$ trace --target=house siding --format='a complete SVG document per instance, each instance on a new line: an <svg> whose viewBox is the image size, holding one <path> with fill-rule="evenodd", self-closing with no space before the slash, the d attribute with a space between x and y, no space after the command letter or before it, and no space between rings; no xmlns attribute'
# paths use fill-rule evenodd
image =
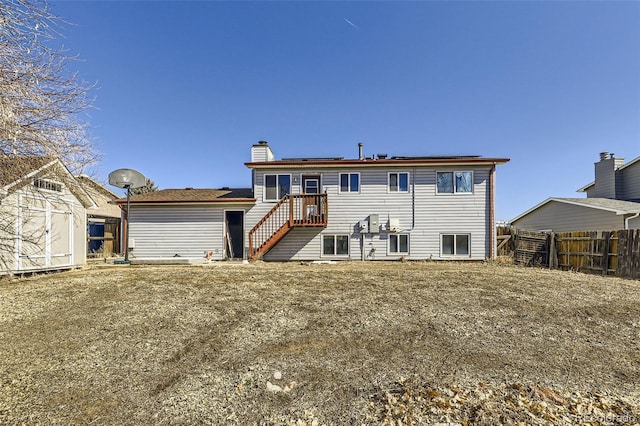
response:
<svg viewBox="0 0 640 426"><path fill-rule="evenodd" d="M178 256L188 258L204 258L206 252L213 252L212 260L222 260L224 256L224 214L225 210L246 211L245 206L224 204L224 206L200 205L196 206L172 205L131 205L130 237L134 243L134 247L131 251L131 256L139 258L157 258ZM245 235L247 230L245 220Z"/></svg>
<svg viewBox="0 0 640 426"><path fill-rule="evenodd" d="M254 169L255 195L257 203L247 214L247 223L256 224L276 203L263 202L264 174L292 174L292 194L301 193L302 174L321 175L322 191L328 194L328 226L324 229L294 229L263 257L268 260L361 259L363 255L361 248L363 246L365 259L399 259L404 256L410 259L450 259L440 254L440 235L445 234L470 234L470 256L454 259L486 259L490 255L488 186L490 165L482 168L421 166L417 167L364 167L298 170L274 169ZM379 214L380 225L386 225L390 218L398 220L403 233L409 234L409 255L388 254L389 232L383 230L378 234L359 234L358 221L367 220L370 214ZM469 194L436 194L436 171L474 171L474 192ZM322 236L347 233L350 237L349 256L322 256ZM389 193L388 188L388 176L389 172L409 172L409 193ZM339 173L360 173L360 193L339 193Z"/></svg>
<svg viewBox="0 0 640 426"><path fill-rule="evenodd" d="M512 225L518 228L532 230L551 230L557 232L567 232L579 230L608 231L622 229L624 228L624 217L613 212L554 201L551 201L514 222Z"/></svg>
<svg viewBox="0 0 640 426"><path fill-rule="evenodd" d="M640 161L638 161L633 164L619 171L621 175L621 194L619 199L640 202Z"/></svg>
<svg viewBox="0 0 640 426"><path fill-rule="evenodd" d="M634 218L630 218L628 221L628 229L640 229L640 217L636 217Z"/></svg>

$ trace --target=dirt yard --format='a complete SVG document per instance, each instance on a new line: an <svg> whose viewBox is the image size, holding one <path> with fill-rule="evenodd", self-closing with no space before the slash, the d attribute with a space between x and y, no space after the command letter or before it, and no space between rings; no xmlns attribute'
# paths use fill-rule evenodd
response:
<svg viewBox="0 0 640 426"><path fill-rule="evenodd" d="M580 274L495 264L427 262L407 263L366 262L329 265L259 262L251 265L217 264L204 267L174 267L112 266L20 279L0 279L0 424L312 424L431 424L442 421L458 424L640 424L640 282Z"/></svg>

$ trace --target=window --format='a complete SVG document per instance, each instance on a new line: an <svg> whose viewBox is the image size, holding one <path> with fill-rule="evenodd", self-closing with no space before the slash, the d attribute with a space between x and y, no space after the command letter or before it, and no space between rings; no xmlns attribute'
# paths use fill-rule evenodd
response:
<svg viewBox="0 0 640 426"><path fill-rule="evenodd" d="M34 186L38 188L57 192L62 192L62 184L54 182L49 180L43 179L35 179L33 183Z"/></svg>
<svg viewBox="0 0 640 426"><path fill-rule="evenodd" d="M388 188L389 192L408 192L409 184L409 173L389 173L388 184Z"/></svg>
<svg viewBox="0 0 640 426"><path fill-rule="evenodd" d="M441 237L441 250L443 256L470 256L470 247L469 242L470 238L468 234L443 234Z"/></svg>
<svg viewBox="0 0 640 426"><path fill-rule="evenodd" d="M279 200L286 195L290 193L291 184L291 176L287 174L281 175L265 175L265 192L264 199L267 201L275 201Z"/></svg>
<svg viewBox="0 0 640 426"><path fill-rule="evenodd" d="M359 192L359 183L360 177L359 173L340 173L340 188L339 192L348 193L346 192L351 192L355 193Z"/></svg>
<svg viewBox="0 0 640 426"><path fill-rule="evenodd" d="M329 256L349 256L349 235L323 235L323 245L322 254Z"/></svg>
<svg viewBox="0 0 640 426"><path fill-rule="evenodd" d="M319 180L317 179L306 179L304 182L304 193L307 194L318 194L319 192Z"/></svg>
<svg viewBox="0 0 640 426"><path fill-rule="evenodd" d="M409 250L409 234L389 234L389 254L408 254Z"/></svg>
<svg viewBox="0 0 640 426"><path fill-rule="evenodd" d="M463 172L437 172L437 193L473 193L473 173L470 171L465 171Z"/></svg>

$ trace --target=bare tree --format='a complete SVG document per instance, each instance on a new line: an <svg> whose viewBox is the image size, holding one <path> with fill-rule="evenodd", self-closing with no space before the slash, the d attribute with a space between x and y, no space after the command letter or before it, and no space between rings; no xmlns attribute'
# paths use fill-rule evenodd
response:
<svg viewBox="0 0 640 426"><path fill-rule="evenodd" d="M145 186L131 189L131 195L140 195L148 193L157 191L159 189L158 188L154 181L148 178L146 178L146 182Z"/></svg>
<svg viewBox="0 0 640 426"><path fill-rule="evenodd" d="M75 58L61 47L61 29L64 22L50 11L46 0L0 0L0 273L18 256L26 262L38 258L34 253L42 251L45 238L52 244L66 244L64 233L54 236L55 226L59 211L80 211L66 206L65 188L70 187L68 170L75 174L82 172L86 166L96 161L97 157L87 136L87 124L83 113L91 107L93 86L81 81L76 73L70 71L69 66ZM28 174L57 158L64 163L63 167L47 167L46 176ZM53 228L46 230L42 216L48 214L47 223L53 223ZM21 190L21 197L11 196Z"/></svg>
<svg viewBox="0 0 640 426"><path fill-rule="evenodd" d="M51 13L46 2L42 0L3 0L0 4L0 154L11 157L43 156L59 158L74 173L80 173L85 166L97 159L87 136L87 125L81 114L90 107L92 102L90 96L93 86L83 82L67 66L76 58L71 56L61 47L54 47L61 37L61 19Z"/></svg>

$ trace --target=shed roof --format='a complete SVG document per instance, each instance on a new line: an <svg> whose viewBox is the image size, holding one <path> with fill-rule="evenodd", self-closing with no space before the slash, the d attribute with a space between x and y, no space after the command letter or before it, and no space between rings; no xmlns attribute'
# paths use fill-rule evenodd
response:
<svg viewBox="0 0 640 426"><path fill-rule="evenodd" d="M151 204L156 203L160 204L171 203L175 204L190 203L248 203L252 204L256 201L250 188L237 188L209 189L185 188L183 189L166 189L150 192L144 194L131 196L130 202L138 204ZM126 198L119 198L115 203L122 204L126 203Z"/></svg>
<svg viewBox="0 0 640 426"><path fill-rule="evenodd" d="M12 157L0 156L0 187L5 187L18 181L28 175L37 171L41 168L48 164L56 161L56 159L51 157L27 157L23 156L17 157Z"/></svg>
<svg viewBox="0 0 640 426"><path fill-rule="evenodd" d="M0 198L1 198L30 184L33 183L33 179L44 176L63 182L69 190L82 204L86 208L91 208L96 206L95 202L66 167L59 159L53 157L23 156L16 157L6 156L0 156Z"/></svg>

